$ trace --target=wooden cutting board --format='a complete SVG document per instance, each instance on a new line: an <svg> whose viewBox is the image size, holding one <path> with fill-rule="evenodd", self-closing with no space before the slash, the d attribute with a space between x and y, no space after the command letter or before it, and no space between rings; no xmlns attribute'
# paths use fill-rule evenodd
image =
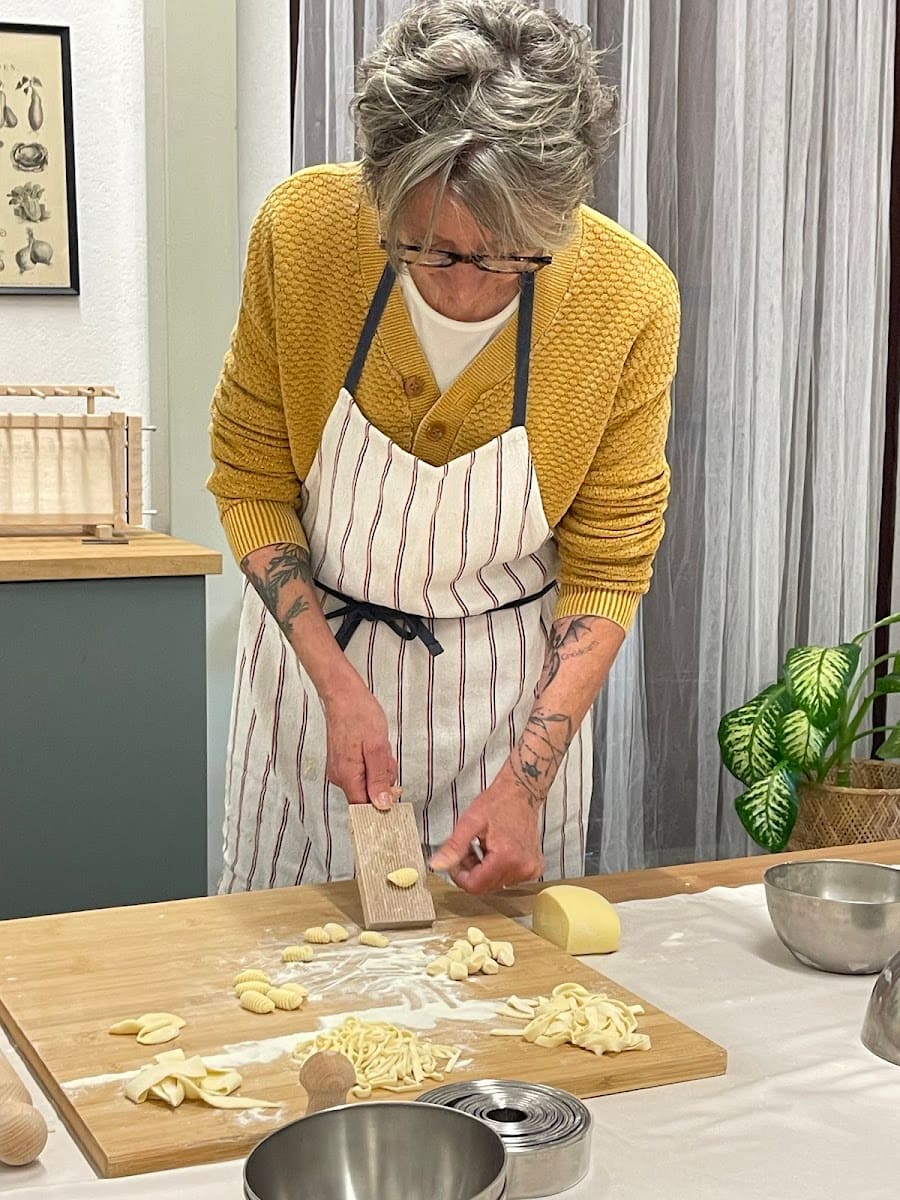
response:
<svg viewBox="0 0 900 1200"><path fill-rule="evenodd" d="M280 949L301 939L305 928L334 920L358 929L362 918L355 883L250 893L0 922L0 1020L96 1169L103 1176L120 1176L245 1156L264 1135L303 1114L305 1100L288 1054L297 1041L319 1028L319 1017L357 1013L414 1027L425 1037L463 1047L470 1065L449 1078L512 1078L549 1084L588 1097L722 1074L727 1060L723 1049L471 897L432 880L439 918L433 929L395 933L387 950L368 949L351 942L319 949L313 964L281 964ZM646 1007L638 1027L652 1036L652 1050L597 1057L571 1046L550 1050L489 1034L490 1028L508 1024L493 1014L494 1004L510 995L546 994L555 984L572 980ZM188 1054L222 1055L242 1072L244 1095L278 1101L279 1110L226 1111L191 1103L172 1111L157 1101L135 1106L122 1095L124 1079L151 1060L155 1051L179 1046ZM492 939L512 941L517 958L516 966L458 983L424 976L423 963L475 923ZM274 977L303 981L311 996L302 1010L259 1016L241 1009L230 988L235 973L246 967L261 967ZM118 1020L157 1010L173 1011L188 1021L178 1040L163 1047L144 1047L131 1038L109 1036L107 1027Z"/></svg>

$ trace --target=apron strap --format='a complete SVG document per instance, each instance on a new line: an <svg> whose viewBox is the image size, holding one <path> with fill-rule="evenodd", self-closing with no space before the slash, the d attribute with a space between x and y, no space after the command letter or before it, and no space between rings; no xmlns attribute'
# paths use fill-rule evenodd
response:
<svg viewBox="0 0 900 1200"><path fill-rule="evenodd" d="M512 427L524 426L526 419L534 297L535 273L523 273L517 319L515 373ZM395 278L394 271L389 261L385 266L359 337L356 348L344 381L344 387L351 396L355 394L371 344L387 303Z"/></svg>
<svg viewBox="0 0 900 1200"><path fill-rule="evenodd" d="M526 419L534 295L535 273L529 272L522 276L521 288L517 319L515 377L512 427L524 426Z"/></svg>
<svg viewBox="0 0 900 1200"><path fill-rule="evenodd" d="M371 344L394 282L395 274L389 261L385 266L359 337L358 342L344 381L344 387L350 395L354 396Z"/></svg>
<svg viewBox="0 0 900 1200"><path fill-rule="evenodd" d="M315 578L314 585L330 596L343 602L342 606L324 614L327 620L343 618L335 637L342 650L346 649L350 640L363 620L386 623L401 639L410 641L418 638L433 657L443 653L443 648L423 618L371 602L357 600L325 585ZM552 580L538 592L517 598L488 612L500 612L521 607L540 599L556 586L556 581Z"/></svg>

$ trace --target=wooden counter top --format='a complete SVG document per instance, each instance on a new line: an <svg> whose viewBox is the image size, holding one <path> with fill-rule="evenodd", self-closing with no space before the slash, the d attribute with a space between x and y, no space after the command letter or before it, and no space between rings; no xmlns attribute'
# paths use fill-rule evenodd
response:
<svg viewBox="0 0 900 1200"><path fill-rule="evenodd" d="M84 543L81 536L0 536L0 583L7 582L200 575L219 574L223 570L221 553L161 533L146 531L132 531L126 544L118 545Z"/></svg>
<svg viewBox="0 0 900 1200"><path fill-rule="evenodd" d="M834 858L890 864L900 864L900 839L868 844L695 863L605 875L598 875L566 881L599 891L611 902L657 898L677 894L701 892L717 886L737 887L747 884L762 882L764 871L780 862ZM486 897L490 904L506 915L515 917L530 914L535 896L543 885L535 883L516 886Z"/></svg>

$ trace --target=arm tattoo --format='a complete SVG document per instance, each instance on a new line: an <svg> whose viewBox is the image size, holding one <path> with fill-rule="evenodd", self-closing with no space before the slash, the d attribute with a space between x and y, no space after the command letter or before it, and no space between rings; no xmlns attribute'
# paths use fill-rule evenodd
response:
<svg viewBox="0 0 900 1200"><path fill-rule="evenodd" d="M279 543L271 547L272 554L262 571L252 568L245 557L241 567L268 610L275 618L286 638L290 639L295 618L309 609L309 604L302 594L289 601L285 611L279 612L286 607L281 595L283 590L296 579L308 585L312 580L309 551L297 544Z"/></svg>
<svg viewBox="0 0 900 1200"><path fill-rule="evenodd" d="M588 617L571 617L554 622L551 628L543 671L537 687L537 698L551 684L558 674L563 662L569 658L580 657L591 652L596 644L596 640L593 635L593 626L596 618Z"/></svg>
<svg viewBox="0 0 900 1200"><path fill-rule="evenodd" d="M598 644L594 629L599 617L577 616L556 621L551 627L543 670L536 689L534 707L518 744L510 759L514 775L525 791L531 807L540 807L563 761L575 732L571 715L565 712L551 710L558 706L558 701L549 708L542 704L543 695L557 677L564 662L590 654Z"/></svg>
<svg viewBox="0 0 900 1200"><path fill-rule="evenodd" d="M537 707L530 716L515 753L511 757L513 772L526 793L530 807L539 807L543 800L564 759L573 735L572 720L568 714L561 712L546 712Z"/></svg>

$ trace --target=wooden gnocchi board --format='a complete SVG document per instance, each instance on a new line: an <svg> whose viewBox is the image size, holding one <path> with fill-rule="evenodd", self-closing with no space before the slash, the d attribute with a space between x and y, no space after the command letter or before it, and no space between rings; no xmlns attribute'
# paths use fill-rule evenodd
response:
<svg viewBox="0 0 900 1200"><path fill-rule="evenodd" d="M0 922L0 1020L97 1171L104 1176L121 1176L245 1156L262 1137L304 1113L305 1100L288 1052L300 1038L319 1029L319 1018L384 1009L384 1018L412 1026L425 1037L462 1046L469 1065L451 1078L512 1078L548 1084L589 1097L717 1075L726 1071L725 1050L542 940L486 904L432 880L439 919L433 929L397 932L387 950L360 948L355 941L320 949L313 964L281 964L280 949L300 940L306 927L336 920L358 929L361 919L358 890L353 883L231 895ZM509 1023L493 1015L494 1004L511 994L538 995L570 980L646 1007L638 1027L652 1036L652 1050L597 1057L573 1046L547 1050L515 1039L490 1037L489 1029ZM187 1102L175 1111L155 1101L135 1106L123 1096L124 1079L151 1060L155 1051L177 1047L207 1057L224 1054L243 1074L242 1094L280 1102L279 1110L227 1111ZM477 923L491 939L512 941L518 958L514 967L459 983L425 977L421 963ZM260 1016L241 1009L230 988L235 973L250 966L305 982L311 998L301 1010ZM188 1021L178 1040L163 1047L142 1047L133 1038L108 1035L109 1024L154 1009L175 1012Z"/></svg>

